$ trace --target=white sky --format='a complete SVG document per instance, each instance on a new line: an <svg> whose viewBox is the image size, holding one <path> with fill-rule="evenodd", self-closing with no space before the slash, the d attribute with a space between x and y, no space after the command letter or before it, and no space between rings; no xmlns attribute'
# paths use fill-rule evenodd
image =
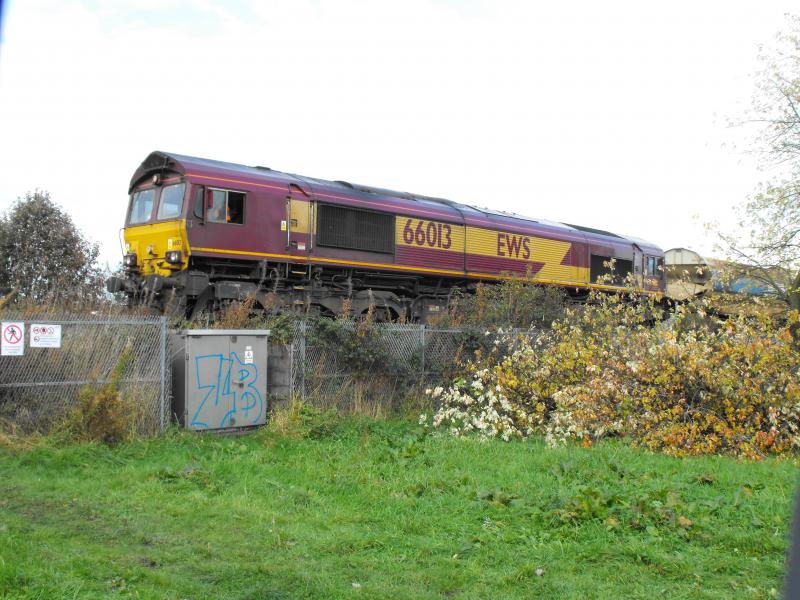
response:
<svg viewBox="0 0 800 600"><path fill-rule="evenodd" d="M548 219L576 223L649 239L665 249L683 245L706 252L711 246L700 223L712 220L730 222L731 209L769 175L755 171L754 158L740 151L746 132L726 125L750 103L758 44L769 42L797 1L550 2L305 0L224 2L167 0L9 0L0 45L0 211L33 188L47 189L91 239L100 241L104 260L119 261L118 231L123 221L130 175L151 150L163 150L420 193Z"/></svg>

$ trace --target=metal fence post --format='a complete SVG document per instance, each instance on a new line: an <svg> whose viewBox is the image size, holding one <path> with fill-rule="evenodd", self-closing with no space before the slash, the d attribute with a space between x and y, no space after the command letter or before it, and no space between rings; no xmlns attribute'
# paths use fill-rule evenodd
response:
<svg viewBox="0 0 800 600"><path fill-rule="evenodd" d="M161 383L160 406L160 430L163 434L165 430L165 417L166 395L167 391L166 386L166 376L167 372L166 368L167 356L167 321L166 317L161 317L161 341L160 346L161 368Z"/></svg>
<svg viewBox="0 0 800 600"><path fill-rule="evenodd" d="M307 327L305 319L301 323L300 329L301 331L301 355L300 359L301 363L301 398L305 403L306 397L306 378L305 373L307 365L306 352L306 337Z"/></svg>
<svg viewBox="0 0 800 600"><path fill-rule="evenodd" d="M289 398L290 402L294 399L295 393L295 347L296 345L294 339L294 335L292 341L288 346L289 350Z"/></svg>
<svg viewBox="0 0 800 600"><path fill-rule="evenodd" d="M421 323L420 328L421 356L421 384L425 379L425 360L426 348L425 325Z"/></svg>

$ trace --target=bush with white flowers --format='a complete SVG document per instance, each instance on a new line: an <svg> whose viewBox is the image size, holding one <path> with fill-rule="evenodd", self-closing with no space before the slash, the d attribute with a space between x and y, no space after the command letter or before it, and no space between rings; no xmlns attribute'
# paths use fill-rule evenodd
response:
<svg viewBox="0 0 800 600"><path fill-rule="evenodd" d="M456 380L448 389L438 387L426 391L439 406L433 416L422 415L419 422L437 429L443 429L455 436L475 434L482 438L499 438L507 441L513 438L521 438L542 430L546 408L544 403L536 401L535 394L529 393L519 394L519 381L508 376L513 372L508 368L512 362L521 360L525 354L532 352L531 346L523 342L522 347L509 355L505 360L486 368L468 368L468 377ZM503 343L508 344L510 340L501 336Z"/></svg>

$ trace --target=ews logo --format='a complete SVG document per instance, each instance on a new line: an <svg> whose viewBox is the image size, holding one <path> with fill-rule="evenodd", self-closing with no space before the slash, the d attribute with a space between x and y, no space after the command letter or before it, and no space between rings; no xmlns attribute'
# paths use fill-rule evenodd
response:
<svg viewBox="0 0 800 600"><path fill-rule="evenodd" d="M515 258L527 260L531 258L531 242L529 237L503 233L497 233L497 256Z"/></svg>

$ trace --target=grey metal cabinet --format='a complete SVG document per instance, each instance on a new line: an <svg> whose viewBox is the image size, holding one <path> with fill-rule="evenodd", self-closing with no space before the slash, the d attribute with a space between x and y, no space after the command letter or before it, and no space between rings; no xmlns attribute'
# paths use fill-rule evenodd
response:
<svg viewBox="0 0 800 600"><path fill-rule="evenodd" d="M186 330L173 335L173 409L178 421L188 429L197 430L215 430L253 426L265 423L267 406L267 375L269 330Z"/></svg>

